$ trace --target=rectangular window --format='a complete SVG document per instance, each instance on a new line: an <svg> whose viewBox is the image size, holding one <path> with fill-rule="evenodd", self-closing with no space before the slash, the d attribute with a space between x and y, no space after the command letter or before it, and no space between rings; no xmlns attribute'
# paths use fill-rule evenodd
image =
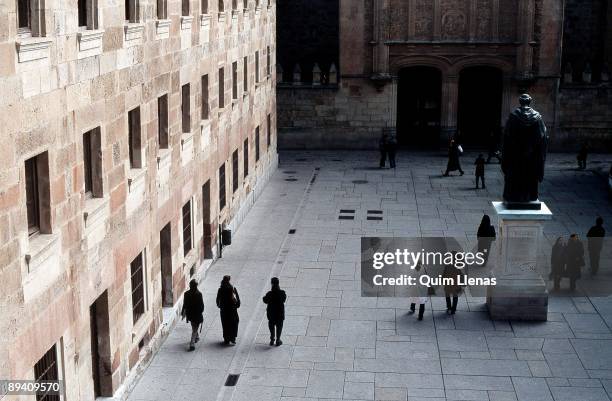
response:
<svg viewBox="0 0 612 401"><path fill-rule="evenodd" d="M244 140L243 149L244 163L243 176L243 180L244 178L245 180L249 173L249 149L248 138Z"/></svg>
<svg viewBox="0 0 612 401"><path fill-rule="evenodd" d="M139 22L139 0L124 0L125 2L125 20L130 23L135 23Z"/></svg>
<svg viewBox="0 0 612 401"><path fill-rule="evenodd" d="M182 16L189 16L190 14L190 0L181 0L181 6Z"/></svg>
<svg viewBox="0 0 612 401"><path fill-rule="evenodd" d="M186 84L182 86L182 99L181 103L182 125L182 132L187 133L191 132L190 106L190 84Z"/></svg>
<svg viewBox="0 0 612 401"><path fill-rule="evenodd" d="M48 152L44 152L36 156L25 161L25 181L26 199L27 219L29 236L37 233L50 234L51 230L50 195L49 178Z"/></svg>
<svg viewBox="0 0 612 401"><path fill-rule="evenodd" d="M237 190L239 186L239 165L238 154L238 150L235 150L232 155L232 178L233 192L235 193Z"/></svg>
<svg viewBox="0 0 612 401"><path fill-rule="evenodd" d="M183 237L183 243L184 257L191 251L192 247L192 234L191 211L191 201L189 201L183 206L182 211Z"/></svg>
<svg viewBox="0 0 612 401"><path fill-rule="evenodd" d="M208 74L201 76L201 95L202 99L201 120L205 120L209 119L209 79Z"/></svg>
<svg viewBox="0 0 612 401"><path fill-rule="evenodd" d="M218 80L219 94L218 93L219 99L219 108L223 108L225 107L224 98L224 90L225 92L224 85L224 68L219 68L218 76Z"/></svg>
<svg viewBox="0 0 612 401"><path fill-rule="evenodd" d="M271 74L271 53L270 46L267 46L266 57L266 76L268 76L268 78Z"/></svg>
<svg viewBox="0 0 612 401"><path fill-rule="evenodd" d="M34 378L37 383L41 382L54 381L59 380L58 357L57 348L55 343L34 366ZM60 401L60 395L51 394L47 393L37 393L36 398L37 401Z"/></svg>
<svg viewBox="0 0 612 401"><path fill-rule="evenodd" d="M208 14L208 8L209 8L208 4L208 0L201 0L201 13L204 14Z"/></svg>
<svg viewBox="0 0 612 401"><path fill-rule="evenodd" d="M164 94L158 98L158 144L160 149L167 149L169 146L169 142L168 121L169 117L168 104L168 95Z"/></svg>
<svg viewBox="0 0 612 401"><path fill-rule="evenodd" d="M271 114L268 114L267 117L267 147L268 149L271 145Z"/></svg>
<svg viewBox="0 0 612 401"><path fill-rule="evenodd" d="M256 126L255 137L255 158L256 162L259 161L260 155L260 130L259 125L257 128Z"/></svg>
<svg viewBox="0 0 612 401"><path fill-rule="evenodd" d="M78 0L78 26L81 27L87 27L87 1L85 0Z"/></svg>
<svg viewBox="0 0 612 401"><path fill-rule="evenodd" d="M135 324L144 313L144 286L143 263L143 254L142 252L130 263L131 279L132 309L133 315L133 323Z"/></svg>
<svg viewBox="0 0 612 401"><path fill-rule="evenodd" d="M219 209L220 211L224 209L226 205L226 196L225 175L225 164L223 164L219 169Z"/></svg>
<svg viewBox="0 0 612 401"><path fill-rule="evenodd" d="M138 107L128 112L128 130L129 154L130 168L142 168L142 155L141 132L140 112L140 108Z"/></svg>
<svg viewBox="0 0 612 401"><path fill-rule="evenodd" d="M259 8L260 6L260 0L256 0L255 2L256 8Z"/></svg>
<svg viewBox="0 0 612 401"><path fill-rule="evenodd" d="M256 51L255 54L255 82L258 83L260 82L260 73L259 68L260 70L259 55L259 51Z"/></svg>
<svg viewBox="0 0 612 401"><path fill-rule="evenodd" d="M232 0L232 10L237 10L238 8L238 0Z"/></svg>
<svg viewBox="0 0 612 401"><path fill-rule="evenodd" d="M243 59L243 91L246 92L248 91L248 58L246 55Z"/></svg>
<svg viewBox="0 0 612 401"><path fill-rule="evenodd" d="M21 32L25 30L30 31L32 27L31 24L31 4L30 0L18 0L18 7L17 11L18 17L18 27Z"/></svg>
<svg viewBox="0 0 612 401"><path fill-rule="evenodd" d="M101 139L100 128L98 127L83 134L83 150L84 172L84 176L85 194L97 198L102 196L102 171L101 148Z"/></svg>
<svg viewBox="0 0 612 401"><path fill-rule="evenodd" d="M157 18L161 20L162 19L167 19L167 0L157 0Z"/></svg>
<svg viewBox="0 0 612 401"><path fill-rule="evenodd" d="M248 9L248 0L243 0L243 9L246 10Z"/></svg>
<svg viewBox="0 0 612 401"><path fill-rule="evenodd" d="M237 62L233 62L232 65L232 96L235 101L238 97L238 66Z"/></svg>
<svg viewBox="0 0 612 401"><path fill-rule="evenodd" d="M218 12L224 12L225 9L224 4L224 0L218 0Z"/></svg>

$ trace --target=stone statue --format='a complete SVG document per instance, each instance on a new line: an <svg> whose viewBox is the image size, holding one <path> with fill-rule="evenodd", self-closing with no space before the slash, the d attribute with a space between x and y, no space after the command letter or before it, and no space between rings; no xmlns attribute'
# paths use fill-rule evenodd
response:
<svg viewBox="0 0 612 401"><path fill-rule="evenodd" d="M520 106L511 113L507 121L503 140L502 163L502 169L505 179L503 198L508 209L535 209L539 210L541 206L538 200L538 188L543 179L547 147L547 140L546 127L542 117L537 111L530 107L532 99L528 94L524 94L519 97Z"/></svg>

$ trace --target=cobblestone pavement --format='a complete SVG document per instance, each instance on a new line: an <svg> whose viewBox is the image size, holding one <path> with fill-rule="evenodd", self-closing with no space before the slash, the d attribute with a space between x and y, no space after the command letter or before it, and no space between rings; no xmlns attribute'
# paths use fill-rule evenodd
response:
<svg viewBox="0 0 612 401"><path fill-rule="evenodd" d="M177 324L133 391L129 400L250 401L379 400L428 401L456 400L525 401L600 401L612 399L612 298L550 298L548 323L490 321L482 298L461 297L456 316L445 315L444 299L431 299L422 322L407 313L407 298L360 298L359 239L361 235L446 236L473 238L483 213L494 214L489 202L500 197L502 181L495 165L487 166L487 190L473 190L473 154L463 157L466 176L441 178L446 161L439 154L399 154L397 171L375 169L377 154L370 152L282 152L281 165L219 261L210 268L202 284L206 306L204 335L195 352L186 352L191 327L181 321ZM606 179L589 171L575 171L574 155L552 155L541 195L556 216L545 228L547 238L575 231L584 234L597 215L602 215L611 231L612 209L606 195ZM236 347L221 345L221 327L214 299L222 275L230 274L242 298L240 331ZM262 298L272 276L279 276L288 297L283 347L271 347ZM610 166L611 155L594 155L592 167ZM236 387L224 387L228 373L241 374ZM339 219L341 209L354 210L354 220ZM368 220L368 210L382 210L382 220ZM603 279L612 279L612 272L604 272Z"/></svg>

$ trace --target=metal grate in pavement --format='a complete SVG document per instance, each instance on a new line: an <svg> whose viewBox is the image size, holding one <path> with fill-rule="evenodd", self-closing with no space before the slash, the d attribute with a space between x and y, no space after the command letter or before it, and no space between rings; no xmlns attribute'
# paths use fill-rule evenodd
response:
<svg viewBox="0 0 612 401"><path fill-rule="evenodd" d="M229 374L225 382L225 386L230 387L236 386L237 382L239 378L240 374Z"/></svg>

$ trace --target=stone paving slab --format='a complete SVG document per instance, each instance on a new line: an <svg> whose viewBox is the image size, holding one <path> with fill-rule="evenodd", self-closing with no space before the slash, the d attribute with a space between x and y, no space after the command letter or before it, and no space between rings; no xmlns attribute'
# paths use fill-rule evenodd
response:
<svg viewBox="0 0 612 401"><path fill-rule="evenodd" d="M496 165L487 166L487 191L473 191L471 171L462 177L440 177L447 160L435 152L399 154L397 170L375 169L376 155L370 152L290 152L283 154L281 166L219 260L212 265L201 285L206 306L202 339L193 353L186 352L190 329L181 321L172 331L131 394L130 401L334 401L345 400L418 401L610 401L612 393L612 298L565 297L549 299L549 322L540 323L489 321L484 297L462 295L456 316L446 316L444 298L429 299L423 322L408 314L407 298L361 298L360 293L359 253L361 235L453 235L463 244L474 246L476 230L483 213L493 214L490 201L499 198L503 182ZM612 223L612 210L605 194L605 181L598 175L573 169L573 155L550 155L541 195L556 216L544 228L547 240L574 232L585 233L597 214ZM220 279L230 273L243 301L237 347L221 345L221 328L214 300ZM272 275L278 276L288 296L282 347L269 347L264 305L260 302ZM241 374L236 387L223 386L228 373ZM340 209L354 209L354 220L340 220ZM381 210L382 221L368 220L368 210ZM296 182L285 182L285 170L295 171ZM463 159L469 169L474 155L468 154ZM604 272L602 280L612 280L612 272ZM610 163L610 155L593 155ZM309 183L317 167L317 180ZM357 185L354 180L368 181Z"/></svg>

